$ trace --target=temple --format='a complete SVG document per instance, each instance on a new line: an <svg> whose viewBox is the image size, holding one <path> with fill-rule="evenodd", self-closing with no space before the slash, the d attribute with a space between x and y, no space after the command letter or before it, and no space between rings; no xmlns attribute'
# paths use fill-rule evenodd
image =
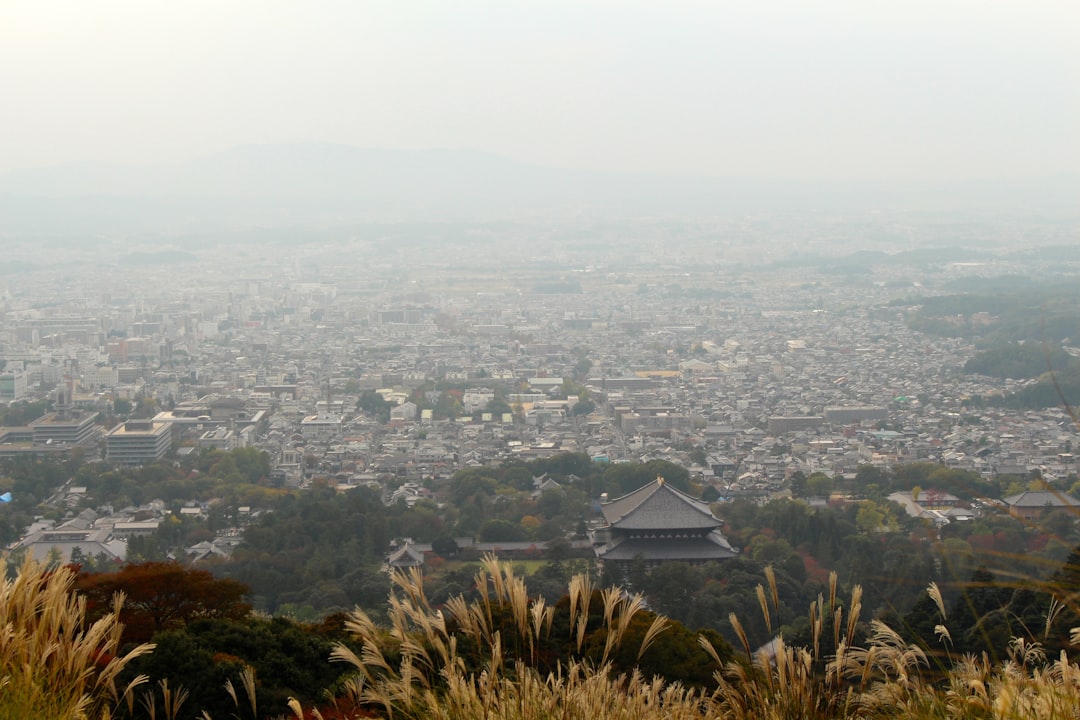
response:
<svg viewBox="0 0 1080 720"><path fill-rule="evenodd" d="M665 483L663 477L619 498L600 504L606 524L594 531L592 536L595 553L602 566L615 565L624 572L639 558L649 567L668 561L678 561L696 564L727 559L738 555L721 531L723 521L714 515L707 504Z"/></svg>

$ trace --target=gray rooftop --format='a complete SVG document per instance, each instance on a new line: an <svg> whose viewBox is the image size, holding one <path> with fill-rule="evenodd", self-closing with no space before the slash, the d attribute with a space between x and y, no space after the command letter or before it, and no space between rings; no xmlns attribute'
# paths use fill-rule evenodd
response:
<svg viewBox="0 0 1080 720"><path fill-rule="evenodd" d="M663 478L658 478L655 482L648 484L637 490L601 505L601 510L610 526L624 530L674 529L683 530L707 530L720 527L723 523L714 516L706 503L696 499L664 482Z"/></svg>

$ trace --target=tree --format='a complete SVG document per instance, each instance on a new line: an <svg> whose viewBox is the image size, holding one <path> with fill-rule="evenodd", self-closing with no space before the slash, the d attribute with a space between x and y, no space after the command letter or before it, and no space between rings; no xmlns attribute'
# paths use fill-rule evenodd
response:
<svg viewBox="0 0 1080 720"><path fill-rule="evenodd" d="M448 559L455 557L458 553L459 548L454 538L447 535L443 535L436 538L432 541L432 550L441 557Z"/></svg>
<svg viewBox="0 0 1080 720"><path fill-rule="evenodd" d="M807 476L800 470L793 473L790 479L790 487L792 498L803 498L807 497Z"/></svg>
<svg viewBox="0 0 1080 720"><path fill-rule="evenodd" d="M42 416L48 410L48 402L44 400L30 403L25 401L15 402L0 408L0 426L22 426Z"/></svg>
<svg viewBox="0 0 1080 720"><path fill-rule="evenodd" d="M525 530L521 525L498 519L492 519L483 524L480 531L480 540L484 542L506 542L523 541L527 539L527 534Z"/></svg>
<svg viewBox="0 0 1080 720"><path fill-rule="evenodd" d="M863 465L858 467L855 477L855 483L857 488L864 488L870 485L884 486L888 481L888 475L884 470L872 465Z"/></svg>
<svg viewBox="0 0 1080 720"><path fill-rule="evenodd" d="M142 642L150 640L156 632L182 627L196 618L212 617L234 619L246 618L252 609L243 599L249 588L236 580L215 578L209 571L186 568L174 562L148 562L126 566L117 572L78 575L75 590L87 598L87 615L90 621L109 613L115 593L123 593L126 599L120 616L123 623L125 642Z"/></svg>
<svg viewBox="0 0 1080 720"><path fill-rule="evenodd" d="M809 496L830 498L832 492L834 481L828 475L819 472L815 472L808 477L806 483L807 492Z"/></svg>
<svg viewBox="0 0 1080 720"><path fill-rule="evenodd" d="M156 398L150 397L144 397L138 399L137 404L132 414L133 418L140 418L144 419L154 417L158 410Z"/></svg>
<svg viewBox="0 0 1080 720"><path fill-rule="evenodd" d="M661 477L674 488L687 492L690 490L689 472L684 468L663 460L654 460L644 464L620 463L607 466L604 470L602 479L606 490L612 497L631 492Z"/></svg>
<svg viewBox="0 0 1080 720"><path fill-rule="evenodd" d="M564 493L560 488L545 491L538 500L537 507L546 519L556 519L562 514L565 503L565 497Z"/></svg>
<svg viewBox="0 0 1080 720"><path fill-rule="evenodd" d="M235 462L236 469L246 482L256 484L266 480L270 474L270 464L268 454L253 447L235 448L230 452Z"/></svg>
<svg viewBox="0 0 1080 720"><path fill-rule="evenodd" d="M385 400L384 396L373 390L365 390L360 396L357 405L358 409L376 418L381 422L385 423L389 421L390 417L390 412L393 405Z"/></svg>
<svg viewBox="0 0 1080 720"><path fill-rule="evenodd" d="M441 418L454 419L461 413L462 405L460 398L462 392L454 390L443 390L439 396L433 408L434 415Z"/></svg>
<svg viewBox="0 0 1080 720"><path fill-rule="evenodd" d="M704 585L705 579L701 570L684 562L665 562L652 569L643 580L644 584L642 588L653 610L672 618L684 619L693 597Z"/></svg>
<svg viewBox="0 0 1080 720"><path fill-rule="evenodd" d="M493 415L513 414L513 410L510 405L503 400L502 399L494 398L487 403L484 408L484 412L490 413Z"/></svg>
<svg viewBox="0 0 1080 720"><path fill-rule="evenodd" d="M574 405L571 412L575 416L583 416L592 413L595 409L595 404L593 401L585 399L586 400L581 400Z"/></svg>
<svg viewBox="0 0 1080 720"><path fill-rule="evenodd" d="M873 533L878 532L887 525L887 515L883 508L872 501L866 500L859 503L859 510L857 511L856 524L860 531L867 533Z"/></svg>
<svg viewBox="0 0 1080 720"><path fill-rule="evenodd" d="M583 357L576 362L573 368L575 380L583 381L587 378L588 374L592 367L592 360Z"/></svg>
<svg viewBox="0 0 1080 720"><path fill-rule="evenodd" d="M703 448L697 447L690 451L688 456L690 460L694 465L701 466L707 465L707 456Z"/></svg>
<svg viewBox="0 0 1080 720"><path fill-rule="evenodd" d="M969 580L961 586L961 593L949 611L948 624L960 651L977 653L986 650L999 657L1003 656L1005 645L1012 633L1005 634L1005 643L993 640L997 633L990 632L990 626L983 622L988 615L1003 608L1013 595L1012 591L999 582L986 567L978 567Z"/></svg>
<svg viewBox="0 0 1080 720"><path fill-rule="evenodd" d="M132 665L130 670L156 678L167 678L171 686L182 687L192 694L180 717L204 717L194 714L203 711L213 718L252 717L245 712L240 713L224 686L227 680L237 687L240 674L247 666L255 672L256 705L261 713L272 708L284 708L290 697L296 697L306 705L322 702L324 689L335 685L349 668L329 660L334 640L345 639L343 632L328 622L318 626L304 625L279 617L269 619L253 617L241 620L210 618L198 620L185 627L160 633L155 639L156 650ZM238 688L240 703L246 706L245 691Z"/></svg>

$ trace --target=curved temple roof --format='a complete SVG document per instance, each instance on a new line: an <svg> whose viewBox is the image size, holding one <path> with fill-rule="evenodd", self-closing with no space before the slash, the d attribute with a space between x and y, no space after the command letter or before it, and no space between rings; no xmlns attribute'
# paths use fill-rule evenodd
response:
<svg viewBox="0 0 1080 720"><path fill-rule="evenodd" d="M628 530L707 530L721 527L722 521L715 517L707 504L665 483L661 476L656 481L602 505L601 510L610 527Z"/></svg>

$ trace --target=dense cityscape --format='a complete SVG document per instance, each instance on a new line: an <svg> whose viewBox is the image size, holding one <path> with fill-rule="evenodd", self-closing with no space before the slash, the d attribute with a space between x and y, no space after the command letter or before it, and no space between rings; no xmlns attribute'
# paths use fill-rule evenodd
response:
<svg viewBox="0 0 1080 720"><path fill-rule="evenodd" d="M804 2L295 2L159 3L47 0L0 7L0 720L360 720L891 720L1077 720L1080 709L1080 98L1076 3Z"/></svg>
<svg viewBox="0 0 1080 720"><path fill-rule="evenodd" d="M716 222L548 228L518 225L501 231L480 225L386 232L384 237L281 241L280 252L260 257L260 244L249 239L181 251L148 249L95 260L111 274L75 270L90 258L76 257L3 278L0 391L6 403L37 404L41 414L0 430L0 456L70 455L120 466L173 462L210 450L253 448L267 455L273 486L302 489L318 478L343 489L363 485L378 489L387 504L421 502L462 469L582 452L598 463L665 461L681 465L715 498L771 498L789 492L792 473L853 479L861 466L887 470L906 463L929 462L990 477L1011 476L1014 496L1035 476L1067 492L1076 481L1075 426L1062 404L1036 409L972 404L972 398L1006 397L1036 380L979 375L963 369L1000 318L980 310L963 319L977 334L953 337L914 330L911 319L928 297L1003 277L1069 277L1076 264L1005 245L991 252L951 249L814 259L756 250L751 220L741 227ZM152 498L153 524L167 513L192 513L221 498ZM616 253L590 252L585 239L603 233L635 236ZM47 556L37 523L22 540ZM955 499L930 512L978 513ZM95 536L121 561L126 547L99 533ZM132 514L94 521L126 529ZM810 253L813 236L836 225L801 231ZM231 548L236 533L226 528L215 542ZM543 236L545 251L528 256Z"/></svg>

